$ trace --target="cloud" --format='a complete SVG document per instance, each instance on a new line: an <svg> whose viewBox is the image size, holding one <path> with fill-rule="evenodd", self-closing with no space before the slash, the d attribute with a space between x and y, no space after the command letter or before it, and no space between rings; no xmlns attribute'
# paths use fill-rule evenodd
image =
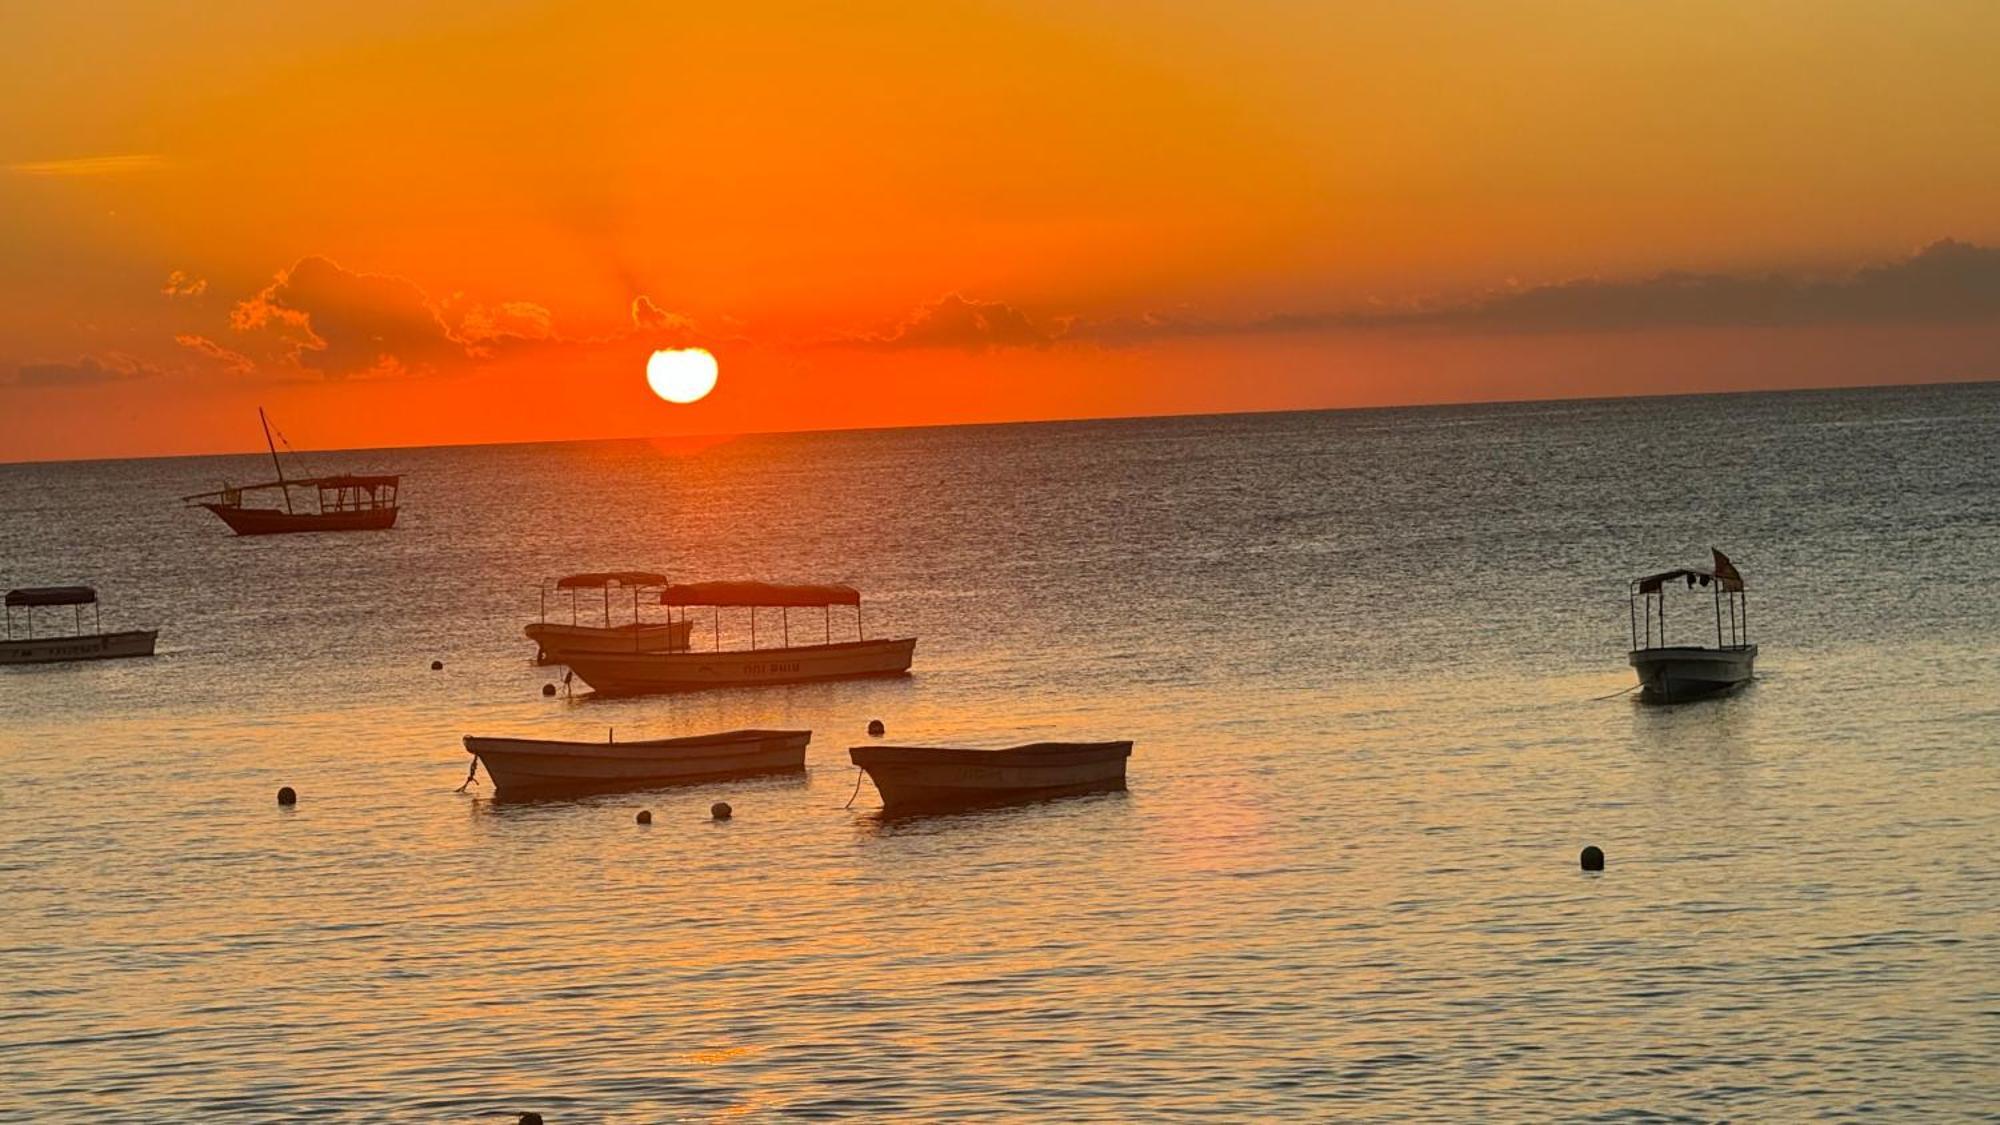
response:
<svg viewBox="0 0 2000 1125"><path fill-rule="evenodd" d="M252 374L256 369L256 363L247 356L227 348L204 336L184 333L176 335L175 339L178 344L195 352L221 363L227 371L233 374Z"/></svg>
<svg viewBox="0 0 2000 1125"><path fill-rule="evenodd" d="M1045 326L1037 324L1020 310L1005 303L970 299L954 292L919 309L889 333L845 338L841 343L887 349L932 348L954 348L976 351L1008 347L1045 347L1066 337L1063 325Z"/></svg>
<svg viewBox="0 0 2000 1125"><path fill-rule="evenodd" d="M1494 291L1466 300L1431 299L1355 308L1276 312L1237 318L1204 317L1184 309L1122 317L1060 317L1038 324L1007 303L970 301L956 294L924 307L892 332L836 341L885 348L954 347L972 350L1076 344L1118 347L1190 339L1394 331L1462 334L1616 332L1669 328L1790 326L1824 324L1963 322L2000 319L2000 249L1945 238L1902 258L1833 276L1667 272L1629 280L1590 278Z"/></svg>
<svg viewBox="0 0 2000 1125"><path fill-rule="evenodd" d="M1745 327L1813 324L1979 320L2000 316L2000 250L1948 239L1933 243L1902 260L1867 267L1835 278L1670 272L1630 281L1587 279L1494 294L1460 306L1417 310L1362 319L1363 324L1428 326L1479 331L1614 331L1670 327Z"/></svg>
<svg viewBox="0 0 2000 1125"><path fill-rule="evenodd" d="M35 177L62 178L102 177L154 172L169 167L170 163L165 157L153 154L126 154L12 163L6 167L13 174Z"/></svg>
<svg viewBox="0 0 2000 1125"><path fill-rule="evenodd" d="M441 310L447 320L454 321L450 336L462 345L470 359L490 359L505 350L529 343L560 340L554 330L551 311L539 305L524 301L510 301L492 305L471 304L458 307L456 299Z"/></svg>
<svg viewBox="0 0 2000 1125"><path fill-rule="evenodd" d="M690 329L694 326L688 318L662 309L647 296L642 294L633 300L630 311L631 321L635 329L674 331Z"/></svg>
<svg viewBox="0 0 2000 1125"><path fill-rule="evenodd" d="M1666 272L1631 280L1591 278L1497 291L1464 302L1422 301L1399 307L1275 314L1232 321L1173 315L1071 323L1065 338L1115 346L1177 338L1295 334L1340 331L1397 329L1471 333L1603 332L1696 327L1758 327L1896 322L1978 321L2000 318L2000 250L1945 238L1896 261L1868 266L1840 276Z"/></svg>
<svg viewBox="0 0 2000 1125"><path fill-rule="evenodd" d="M123 353L110 353L102 357L85 356L72 363L21 364L17 369L12 385L37 388L88 386L119 382L158 375L160 369Z"/></svg>
<svg viewBox="0 0 2000 1125"><path fill-rule="evenodd" d="M236 331L256 340L283 365L336 378L371 375L393 375L430 372L468 360L468 346L453 335L424 291L405 277L352 272L323 257L311 256L280 272L266 288L232 308L231 325Z"/></svg>
<svg viewBox="0 0 2000 1125"><path fill-rule="evenodd" d="M232 371L271 369L313 373L331 378L418 375L462 370L508 357L540 352L569 353L605 348L670 345L694 340L694 321L662 309L642 295L629 308L634 327L599 337L567 337L557 330L549 308L523 299L482 304L459 291L438 302L409 278L352 271L322 256L309 256L277 274L260 292L233 305L228 318L237 350L191 332L176 338L182 345L225 364Z"/></svg>
<svg viewBox="0 0 2000 1125"><path fill-rule="evenodd" d="M208 284L205 279L195 278L179 270L174 270L169 276L161 291L165 295L171 297L190 297L199 296L205 292Z"/></svg>

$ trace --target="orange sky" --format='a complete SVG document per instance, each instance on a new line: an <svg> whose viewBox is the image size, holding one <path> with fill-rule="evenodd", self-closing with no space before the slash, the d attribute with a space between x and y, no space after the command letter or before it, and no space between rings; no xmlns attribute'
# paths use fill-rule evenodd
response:
<svg viewBox="0 0 2000 1125"><path fill-rule="evenodd" d="M248 449L260 441L253 408L268 404L297 445L325 447L858 426L2000 377L2000 67L2000 8L1986 2L1685 4L1455 2L577 5L435 2L392 5L308 2L9 6L0 64L0 461ZM691 407L653 399L642 377L652 347L706 345L723 363L717 392Z"/></svg>

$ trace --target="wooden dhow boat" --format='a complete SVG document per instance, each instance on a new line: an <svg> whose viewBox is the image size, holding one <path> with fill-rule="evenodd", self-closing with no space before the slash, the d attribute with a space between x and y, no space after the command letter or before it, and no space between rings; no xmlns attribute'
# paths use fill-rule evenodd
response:
<svg viewBox="0 0 2000 1125"><path fill-rule="evenodd" d="M339 475L288 479L277 453L266 414L258 409L277 479L182 497L183 503L211 511L240 536L325 531L378 530L392 528L397 519L400 475ZM244 494L276 491L283 507L244 506ZM315 510L303 511L294 505L293 489L307 490L315 496Z"/></svg>
<svg viewBox="0 0 2000 1125"><path fill-rule="evenodd" d="M1633 646L1627 657L1638 675L1643 703L1679 703L1730 692L1751 680L1759 647L1749 640L1746 587L1742 576L1723 553L1712 548L1713 564L1711 569L1681 568L1633 579L1628 593ZM1667 593L1682 582L1691 591L1701 587L1712 591L1716 645L1670 644L1667 639Z"/></svg>
<svg viewBox="0 0 2000 1125"><path fill-rule="evenodd" d="M464 736L464 748L484 766L498 793L637 787L804 770L810 730L737 730L706 735L619 742L609 731L604 742L561 741L506 737Z"/></svg>
<svg viewBox="0 0 2000 1125"><path fill-rule="evenodd" d="M6 639L0 642L0 664L26 664L154 656L158 630L102 631L96 590L86 586L18 588L7 592L4 599L6 614ZM36 609L66 607L72 610L71 631L36 634ZM81 607L88 605L93 609L93 631L85 633L81 621Z"/></svg>
<svg viewBox="0 0 2000 1125"><path fill-rule="evenodd" d="M852 587L840 585L784 585L756 582L712 582L670 585L661 592L660 604L680 610L683 623L690 607L713 610L712 647L700 650L633 653L570 652L561 661L597 692L608 695L691 690L727 686L773 684L907 674L913 660L916 638L865 639L861 614L861 595ZM722 650L721 611L730 607L750 610L750 648ZM792 610L821 608L825 642L794 646L790 635ZM760 648L757 641L757 610L781 609L780 646ZM831 642L832 606L853 606L857 640Z"/></svg>
<svg viewBox="0 0 2000 1125"><path fill-rule="evenodd" d="M869 745L850 748L852 762L865 771L881 795L885 811L892 812L1028 800L1125 789L1126 764L1133 746L1131 740L1093 743L1041 742L1004 749L980 749Z"/></svg>
<svg viewBox="0 0 2000 1125"><path fill-rule="evenodd" d="M640 610L642 596L671 584L665 576L651 572L621 571L569 575L541 585L541 620L526 626L523 633L537 644L536 664L564 664L574 654L606 654L687 651L692 624L686 620L658 622L643 621ZM578 592L595 589L602 592L602 625L584 624L579 616ZM550 622L547 604L551 588L569 595L569 623ZM631 595L630 620L613 624L612 604L614 591Z"/></svg>

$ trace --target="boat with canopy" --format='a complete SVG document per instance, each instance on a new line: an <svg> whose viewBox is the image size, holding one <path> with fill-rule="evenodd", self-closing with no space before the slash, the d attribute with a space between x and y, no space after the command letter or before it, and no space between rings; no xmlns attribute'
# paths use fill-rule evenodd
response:
<svg viewBox="0 0 2000 1125"><path fill-rule="evenodd" d="M1712 548L1712 568L1679 568L1631 580L1629 594L1632 646L1628 659L1639 675L1642 702L1679 703L1731 691L1752 679L1758 648L1749 638L1746 585L1740 573L1723 553ZM1706 588L1712 595L1716 645L1669 643L1667 631L1668 593L1683 584L1688 592Z"/></svg>
<svg viewBox="0 0 2000 1125"><path fill-rule="evenodd" d="M639 571L577 573L542 583L540 620L526 626L523 633L537 644L536 664L562 664L575 654L672 652L688 650L691 625L687 620L656 622L643 620L641 604L656 604L653 592L671 585L669 579L661 574ZM601 624L588 624L579 597L593 591L601 594ZM553 588L559 599L567 593L568 623L549 620L550 593ZM613 603L616 599L622 612L628 594L631 618L614 623Z"/></svg>
<svg viewBox="0 0 2000 1125"><path fill-rule="evenodd" d="M658 602L687 624L691 608L711 610L711 629L690 629L695 639L708 632L709 648L647 653L571 653L562 661L592 688L602 694L626 694L907 674L913 659L916 638L866 639L863 626L861 594L854 587L842 585L789 585L758 582L708 582L667 585L659 594ZM723 649L722 615L728 609L748 610L748 648ZM792 644L793 613L821 609L822 639L816 643ZM759 647L759 610L779 609L778 646ZM855 641L832 640L834 607L852 607Z"/></svg>
<svg viewBox="0 0 2000 1125"><path fill-rule="evenodd" d="M5 593L6 639L0 642L0 664L24 664L150 656L154 655L158 630L140 630L103 632L96 590L87 586L16 588ZM40 615L44 622L52 615L60 622L63 607L70 609L70 632L46 630L37 636L37 610L54 610ZM81 608L88 605L94 613L90 632L85 632L81 620Z"/></svg>
<svg viewBox="0 0 2000 1125"><path fill-rule="evenodd" d="M259 414L277 479L182 497L183 503L208 509L240 536L321 531L378 530L392 528L397 519L400 474L287 477L275 447L268 418L260 406ZM282 506L245 506L244 494L277 493ZM294 490L302 490L313 497L313 510L304 510L294 503Z"/></svg>

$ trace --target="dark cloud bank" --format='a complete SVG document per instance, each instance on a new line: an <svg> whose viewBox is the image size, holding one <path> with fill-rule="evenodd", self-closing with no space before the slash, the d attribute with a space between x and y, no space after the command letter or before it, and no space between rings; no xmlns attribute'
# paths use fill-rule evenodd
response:
<svg viewBox="0 0 2000 1125"><path fill-rule="evenodd" d="M845 345L886 349L945 347L973 350L1078 343L1120 346L1179 339L1394 330L1443 333L1538 333L1623 331L1683 327L1752 327L1899 322L1962 322L2000 319L2000 250L1948 239L1936 242L1903 260L1864 268L1838 278L1670 272L1635 280L1587 279L1493 293L1469 301L1362 310L1279 313L1251 319L1221 320L1176 313L1117 319L1053 318L1038 320L1006 303L974 300L955 293L922 308L890 332L839 340Z"/></svg>

